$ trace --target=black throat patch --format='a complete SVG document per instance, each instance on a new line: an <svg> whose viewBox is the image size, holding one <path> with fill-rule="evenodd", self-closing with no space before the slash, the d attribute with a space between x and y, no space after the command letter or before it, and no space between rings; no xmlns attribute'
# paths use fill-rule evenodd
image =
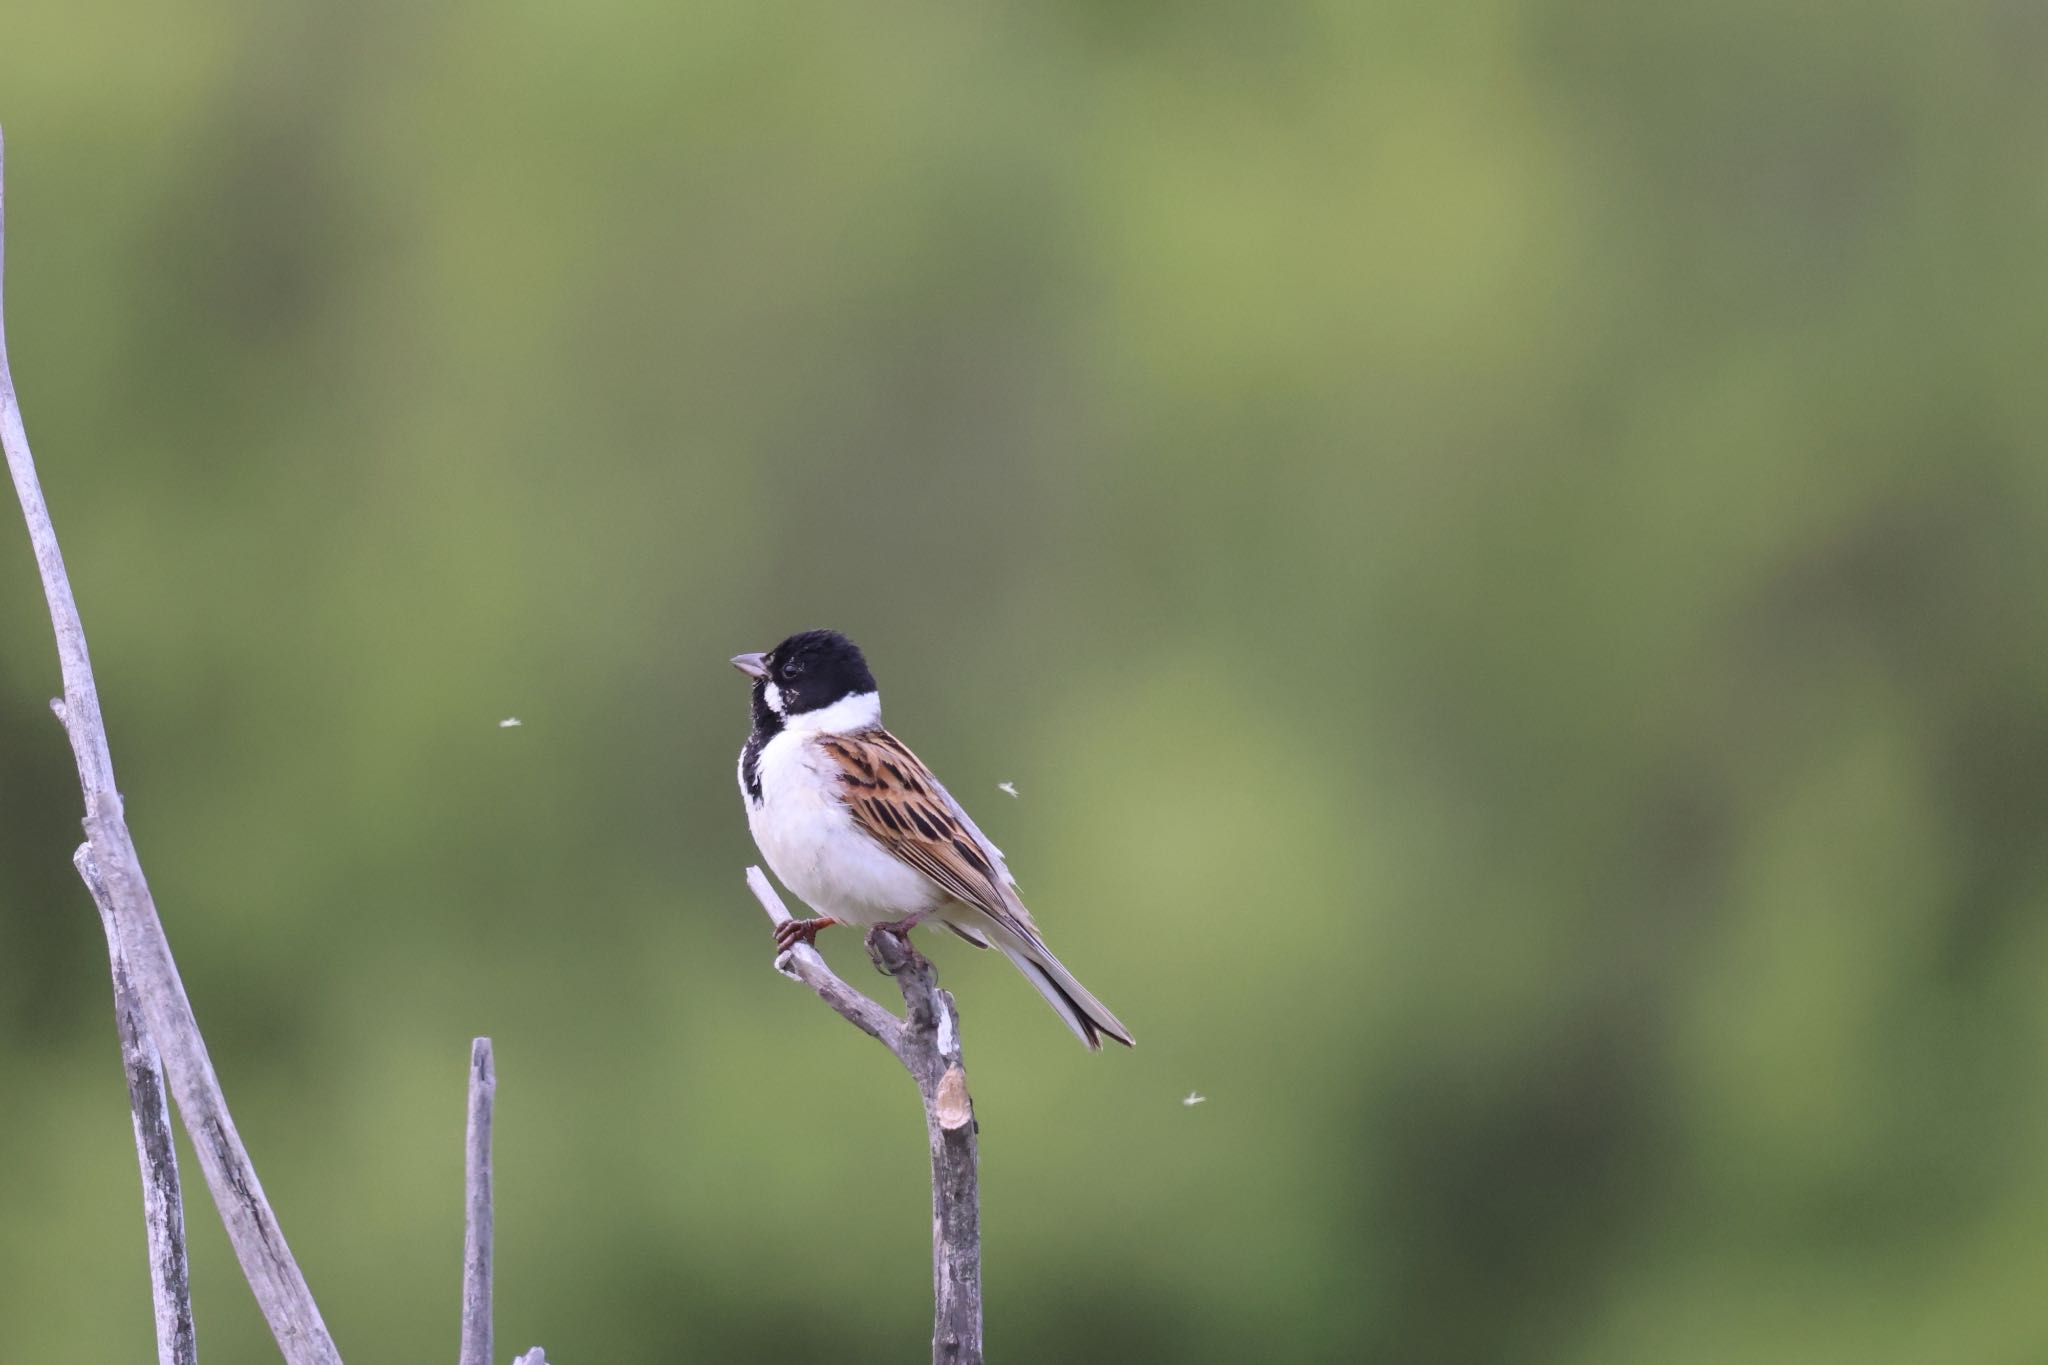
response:
<svg viewBox="0 0 2048 1365"><path fill-rule="evenodd" d="M752 709L753 729L743 749L741 760L741 781L749 799L757 803L763 799L759 770L760 755L765 745L783 729L783 719L765 704L765 681L757 681L754 688Z"/></svg>
<svg viewBox="0 0 2048 1365"><path fill-rule="evenodd" d="M744 747L741 758L741 776L743 787L750 800L758 804L763 796L758 768L761 751L770 736L765 736L757 729L749 738Z"/></svg>

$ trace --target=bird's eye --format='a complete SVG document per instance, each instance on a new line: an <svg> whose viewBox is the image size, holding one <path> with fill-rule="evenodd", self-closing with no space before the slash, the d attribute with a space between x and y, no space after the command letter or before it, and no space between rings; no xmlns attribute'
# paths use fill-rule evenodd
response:
<svg viewBox="0 0 2048 1365"><path fill-rule="evenodd" d="M792 659L782 663L779 670L780 676L786 680L792 680L801 675L804 670L804 666L802 660Z"/></svg>

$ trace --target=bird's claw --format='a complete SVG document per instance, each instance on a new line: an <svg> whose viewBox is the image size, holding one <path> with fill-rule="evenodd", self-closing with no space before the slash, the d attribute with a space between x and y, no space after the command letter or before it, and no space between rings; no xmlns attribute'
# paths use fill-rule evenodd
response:
<svg viewBox="0 0 2048 1365"><path fill-rule="evenodd" d="M865 944L879 971L886 975L895 976L910 968L919 958L909 932L925 917L920 913L895 921L880 923L871 927L865 937Z"/></svg>
<svg viewBox="0 0 2048 1365"><path fill-rule="evenodd" d="M818 935L822 930L839 922L830 917L821 916L807 919L791 919L778 924L774 930L778 954L788 952L798 943L813 947Z"/></svg>

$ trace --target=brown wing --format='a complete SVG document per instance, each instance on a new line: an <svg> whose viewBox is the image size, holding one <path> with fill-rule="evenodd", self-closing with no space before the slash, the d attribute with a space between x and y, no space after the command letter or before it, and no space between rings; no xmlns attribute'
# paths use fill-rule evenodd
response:
<svg viewBox="0 0 2048 1365"><path fill-rule="evenodd" d="M952 896L1036 938L1035 927L1016 896L1000 856L961 815L950 796L913 752L883 729L819 737L818 747L839 765L845 803L857 824L898 858L919 871Z"/></svg>

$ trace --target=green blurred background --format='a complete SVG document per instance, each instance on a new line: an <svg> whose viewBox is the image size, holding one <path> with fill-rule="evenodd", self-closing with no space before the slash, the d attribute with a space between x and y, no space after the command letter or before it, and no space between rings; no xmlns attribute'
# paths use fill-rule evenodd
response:
<svg viewBox="0 0 2048 1365"><path fill-rule="evenodd" d="M926 1163L912 1090L880 1051L772 972L732 770L747 713L728 655L831 624L869 648L895 725L1005 845L1053 946L1141 1037L1137 1052L1088 1057L1009 967L948 940L932 946L962 1004L981 1121L991 1357L1016 1362L2012 1362L2048 1359L2048 614L2048 159L2048 9L2019 0L1883 0L1867 5L1541 3L307 3L12 0L0 22L0 119L8 133L8 331L26 414L92 640L132 825L235 1113L337 1340L353 1362L451 1359L457 1322L462 1084L473 1033L499 1048L499 1355L540 1341L558 1362L907 1362L929 1333ZM151 1330L136 1181L98 924L68 865L80 815L34 564L9 509L0 565L0 1361L146 1360ZM188 1160L202 1358L276 1358Z"/></svg>

